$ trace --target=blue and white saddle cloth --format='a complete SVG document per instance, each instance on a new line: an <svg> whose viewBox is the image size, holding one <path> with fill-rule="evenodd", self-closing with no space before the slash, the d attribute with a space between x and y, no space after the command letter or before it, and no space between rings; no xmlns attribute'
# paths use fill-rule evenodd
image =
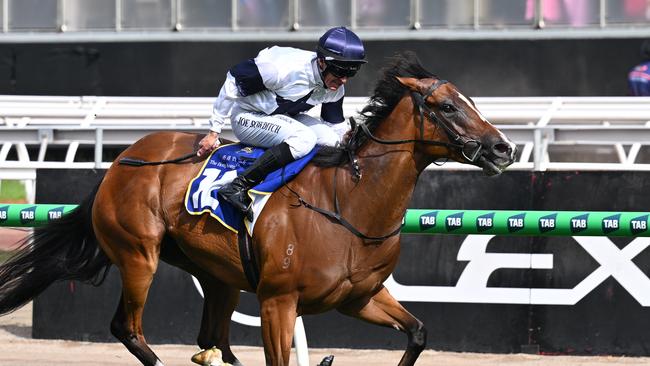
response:
<svg viewBox="0 0 650 366"><path fill-rule="evenodd" d="M266 149L247 146L236 143L221 146L213 152L204 164L198 175L189 184L185 199L185 208L190 215L200 215L207 212L229 229L236 233L243 228L243 214L226 202L220 201L217 194L218 189L230 182L256 160ZM264 181L250 190L249 194L253 200L253 208L255 220L247 226L250 234L257 218L270 194L297 175L312 158L318 150L317 146L307 155L268 175Z"/></svg>

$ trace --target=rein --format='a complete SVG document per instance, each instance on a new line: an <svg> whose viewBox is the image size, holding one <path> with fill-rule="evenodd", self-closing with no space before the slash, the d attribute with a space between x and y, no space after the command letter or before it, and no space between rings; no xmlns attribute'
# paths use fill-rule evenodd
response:
<svg viewBox="0 0 650 366"><path fill-rule="evenodd" d="M124 165L135 166L137 167L142 166L155 165L170 164L174 164L182 162L196 156L196 151L170 160L154 161L152 162L133 158L125 157L119 160L118 164Z"/></svg>
<svg viewBox="0 0 650 366"><path fill-rule="evenodd" d="M420 121L420 139L386 140L375 137L365 123L358 124L362 132L375 142L388 145L410 143L420 143L428 145L441 146L456 148L460 151L462 156L470 163L475 163L481 154L482 144L477 140L466 138L456 132L453 128L443 121L437 118L434 112L425 102L428 97L432 96L436 89L449 82L446 80L438 80L422 94L417 92L412 91L411 95L419 111ZM425 113L430 121L442 127L450 139L453 143L424 139L424 131ZM355 127L355 134L357 133Z"/></svg>
<svg viewBox="0 0 650 366"><path fill-rule="evenodd" d="M468 162L475 163L481 154L482 144L476 140L464 137L443 121L437 118L434 112L425 102L428 97L432 96L436 89L449 81L443 80L437 80L425 93L411 92L412 97L419 110L420 122L420 139L386 140L374 136L365 123L358 123L350 116L352 135L348 141L352 140L361 131L372 140L380 144L393 145L408 143L420 143L430 145L457 148ZM400 233L401 225L392 232L382 236L369 236L361 232L348 221L341 216L336 188L336 180L337 168L334 175L334 201L335 211L331 211L317 207L307 202L296 192L287 185L288 189L297 197L300 205L317 212L329 218L345 227L356 236L369 241L382 241ZM442 126L448 137L453 143L424 139L424 131L425 114L431 122ZM353 179L358 183L362 175L355 153L357 147L349 143L342 147L347 151L352 169Z"/></svg>

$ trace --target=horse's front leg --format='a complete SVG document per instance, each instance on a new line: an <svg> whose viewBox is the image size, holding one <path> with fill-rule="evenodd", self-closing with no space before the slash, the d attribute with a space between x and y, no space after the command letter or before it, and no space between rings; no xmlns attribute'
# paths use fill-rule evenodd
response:
<svg viewBox="0 0 650 366"><path fill-rule="evenodd" d="M262 334L266 361L266 365L279 366L288 366L295 323L297 315L296 311L297 307L297 295L291 294L286 295L274 296L264 298L260 298L260 310Z"/></svg>
<svg viewBox="0 0 650 366"><path fill-rule="evenodd" d="M213 278L199 277L198 278L204 293L204 304L200 330L197 342L200 348L209 351L213 346L222 351L222 357L223 361L238 366L242 366L242 364L234 355L231 350L229 342L229 336L231 316L238 303L240 291L223 283Z"/></svg>
<svg viewBox="0 0 650 366"><path fill-rule="evenodd" d="M362 298L344 305L338 308L341 313L362 319L371 323L397 329L404 332L408 335L408 344L405 353L400 361L399 366L409 366L414 365L418 357L426 345L426 337L427 333L421 321L416 318L405 309L402 306L396 299L392 297L386 288L382 287L380 291L371 297Z"/></svg>

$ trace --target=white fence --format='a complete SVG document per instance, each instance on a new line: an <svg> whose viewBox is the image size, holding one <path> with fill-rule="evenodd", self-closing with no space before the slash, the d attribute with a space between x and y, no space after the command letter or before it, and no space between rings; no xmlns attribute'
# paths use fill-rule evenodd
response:
<svg viewBox="0 0 650 366"><path fill-rule="evenodd" d="M103 146L128 145L150 132L161 130L204 132L209 128L207 122L214 98L157 97L37 96L9 96L0 96L0 179L21 179L32 183L27 186L29 195L33 195L33 182L36 168L107 168L112 163L103 159ZM519 160L509 169L530 170L569 169L592 170L650 170L650 165L638 161L639 154L650 144L650 98L628 97L478 97L473 99L485 116L520 146ZM346 97L343 111L347 117L356 115L368 101L365 97ZM94 162L79 162L74 160L81 145L94 146ZM66 150L65 158L60 161L45 161L46 153L49 146L63 146ZM476 169L462 164L448 163L442 168L461 169ZM37 146L38 156L29 156L27 146ZM233 139L229 124L224 130L223 137ZM318 107L309 112L317 116L320 111ZM13 150L17 159L7 160Z"/></svg>

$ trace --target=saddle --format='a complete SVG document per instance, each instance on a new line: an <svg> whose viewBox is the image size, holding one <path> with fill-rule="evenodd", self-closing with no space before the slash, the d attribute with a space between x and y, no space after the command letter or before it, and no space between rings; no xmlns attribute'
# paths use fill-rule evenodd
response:
<svg viewBox="0 0 650 366"><path fill-rule="evenodd" d="M186 211L192 215L200 215L207 213L231 231L237 233L238 237L240 254L248 282L255 290L259 281L259 274L251 244L254 225L270 195L296 176L309 162L318 150L318 146L305 156L271 173L258 185L248 191L252 201L253 220L249 221L243 214L228 203L219 199L217 193L220 188L230 182L265 152L263 148L247 146L239 143L234 143L221 146L212 152L195 178L191 180L186 191L185 202Z"/></svg>
<svg viewBox="0 0 650 366"><path fill-rule="evenodd" d="M226 202L219 199L217 193L220 188L233 180L238 174L242 172L256 160L264 152L263 148L247 146L237 143L221 146L211 153L196 177L192 179L188 186L185 201L185 208L190 215L200 215L207 213L227 228L236 233L246 228L251 232L255 221L262 209L258 203L292 179L302 170L317 152L317 148L313 149L309 154L271 173L258 185L249 190L253 202L254 218L248 225L244 224L244 215Z"/></svg>

